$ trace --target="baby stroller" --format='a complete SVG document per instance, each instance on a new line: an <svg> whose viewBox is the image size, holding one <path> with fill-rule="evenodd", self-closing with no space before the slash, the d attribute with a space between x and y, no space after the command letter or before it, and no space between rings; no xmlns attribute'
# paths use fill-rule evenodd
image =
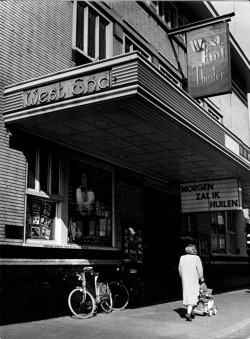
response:
<svg viewBox="0 0 250 339"><path fill-rule="evenodd" d="M210 315L208 316L216 315L217 313L217 309L214 303L214 300L212 294L212 289L208 289L205 283L202 283L200 287L197 305L194 309L194 313L198 315Z"/></svg>

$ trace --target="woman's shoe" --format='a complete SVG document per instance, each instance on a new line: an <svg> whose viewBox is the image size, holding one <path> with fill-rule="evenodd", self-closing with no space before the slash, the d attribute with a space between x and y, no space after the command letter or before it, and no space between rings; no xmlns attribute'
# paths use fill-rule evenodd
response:
<svg viewBox="0 0 250 339"><path fill-rule="evenodd" d="M191 315L188 313L186 313L186 321L190 321L191 323L192 320Z"/></svg>

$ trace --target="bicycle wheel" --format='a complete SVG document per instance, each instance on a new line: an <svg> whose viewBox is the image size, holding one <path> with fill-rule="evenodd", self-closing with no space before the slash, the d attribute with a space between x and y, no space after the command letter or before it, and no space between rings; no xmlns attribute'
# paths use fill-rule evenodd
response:
<svg viewBox="0 0 250 339"><path fill-rule="evenodd" d="M105 292L105 295L101 297L100 304L100 305L104 312L109 313L112 311L113 307L113 302L111 292L108 286L108 290L106 294Z"/></svg>
<svg viewBox="0 0 250 339"><path fill-rule="evenodd" d="M134 307L139 307L142 303L144 295L143 288L143 284L140 278L139 277L135 277L137 278L132 279L130 283L129 294L129 306Z"/></svg>
<svg viewBox="0 0 250 339"><path fill-rule="evenodd" d="M83 319L91 317L93 315L95 308L95 301L93 297L90 292L86 291L85 294L82 289L77 288L72 291L69 295L68 300L68 304L70 309L73 314L79 318Z"/></svg>
<svg viewBox="0 0 250 339"><path fill-rule="evenodd" d="M125 309L128 304L129 300L129 293L127 289L122 283L116 282L111 282L109 285L112 294L113 304L113 310L121 310Z"/></svg>

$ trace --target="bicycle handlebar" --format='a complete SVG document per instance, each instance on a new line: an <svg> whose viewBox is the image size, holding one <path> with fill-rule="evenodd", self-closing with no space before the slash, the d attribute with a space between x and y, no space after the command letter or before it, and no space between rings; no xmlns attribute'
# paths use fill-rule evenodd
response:
<svg viewBox="0 0 250 339"><path fill-rule="evenodd" d="M83 272L81 274L77 273L76 274L77 278L78 276L78 280L81 280L83 278L83 274L85 274L85 272L88 272L92 274L93 275L94 275L98 276L99 274L100 273L96 273L93 268L94 267L88 266L83 268Z"/></svg>
<svg viewBox="0 0 250 339"><path fill-rule="evenodd" d="M83 270L86 271L90 270L91 271L92 270L93 272L93 267L87 266L88 267L84 267Z"/></svg>

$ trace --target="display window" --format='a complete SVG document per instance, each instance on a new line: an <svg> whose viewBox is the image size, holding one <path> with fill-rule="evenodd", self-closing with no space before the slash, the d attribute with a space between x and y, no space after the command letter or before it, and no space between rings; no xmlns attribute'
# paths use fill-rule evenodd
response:
<svg viewBox="0 0 250 339"><path fill-rule="evenodd" d="M78 161L71 159L69 163L69 172L68 209L68 243L95 245L99 245L112 246L112 220L113 210L112 177L113 175L111 171Z"/></svg>
<svg viewBox="0 0 250 339"><path fill-rule="evenodd" d="M236 241L236 217L235 212L231 211L226 212L215 212L211 214L211 248L213 253L236 254L236 250L237 246Z"/></svg>
<svg viewBox="0 0 250 339"><path fill-rule="evenodd" d="M56 236L56 220L59 216L57 214L57 205L63 200L60 194L60 160L57 152L48 151L48 148L32 145L26 147L27 169L26 205L26 216L25 237L26 243L37 243L38 239L40 243L51 241L57 241Z"/></svg>

